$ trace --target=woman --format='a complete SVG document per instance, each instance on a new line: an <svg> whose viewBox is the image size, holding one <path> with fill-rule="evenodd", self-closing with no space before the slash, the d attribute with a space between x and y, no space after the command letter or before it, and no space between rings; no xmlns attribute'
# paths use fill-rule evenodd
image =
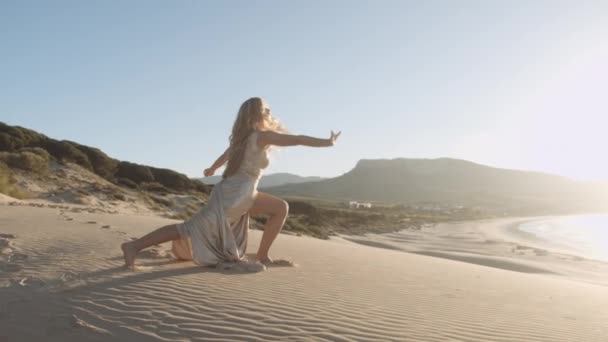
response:
<svg viewBox="0 0 608 342"><path fill-rule="evenodd" d="M214 186L207 205L188 220L180 224L173 224L162 227L136 240L124 243L121 247L123 252L126 266L133 268L137 253L142 249L168 241L173 241L173 251L179 259L190 259L201 265L212 265L225 261L237 262L243 260L246 249L250 215L269 215L256 256L256 262L267 265L273 262L268 253L270 247L282 228L288 214L288 204L283 200L269 194L256 191L262 170L269 166L268 151L271 146L297 146L326 147L333 146L340 134L332 131L329 139L323 139L302 135L284 134L285 130L271 114L270 109L264 100L258 97L254 97L245 101L240 108L230 136L230 145L222 155L204 173L205 177L213 175L217 169L227 163L221 182Z"/></svg>

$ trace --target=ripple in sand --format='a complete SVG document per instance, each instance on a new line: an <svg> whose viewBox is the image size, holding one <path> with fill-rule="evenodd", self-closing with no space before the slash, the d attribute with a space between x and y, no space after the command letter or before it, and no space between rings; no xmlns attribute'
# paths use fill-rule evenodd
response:
<svg viewBox="0 0 608 342"><path fill-rule="evenodd" d="M65 333L66 330L75 329L73 328L87 330L87 331L100 334L111 334L110 332L104 329L95 326L86 322L73 314L64 314L49 318L48 323L47 331L47 335L51 336Z"/></svg>
<svg viewBox="0 0 608 342"><path fill-rule="evenodd" d="M20 253L13 253L8 256L8 260L9 262L22 261L26 259L28 259L28 255Z"/></svg>
<svg viewBox="0 0 608 342"><path fill-rule="evenodd" d="M0 262L0 271L8 273L20 272L18 271L22 270L22 266L21 266L17 264L9 263L1 261Z"/></svg>

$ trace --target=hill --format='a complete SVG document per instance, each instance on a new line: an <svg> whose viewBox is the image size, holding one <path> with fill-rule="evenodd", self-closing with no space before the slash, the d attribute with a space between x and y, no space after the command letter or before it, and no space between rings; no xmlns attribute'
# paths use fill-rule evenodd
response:
<svg viewBox="0 0 608 342"><path fill-rule="evenodd" d="M277 195L319 198L347 201L351 200L407 204L428 202L481 207L515 212L523 210L534 212L570 212L608 209L608 186L604 183L579 182L563 177L544 173L496 168L464 160L447 158L431 159L399 159L360 160L352 170L338 177L312 182L284 185L265 189L269 192Z"/></svg>

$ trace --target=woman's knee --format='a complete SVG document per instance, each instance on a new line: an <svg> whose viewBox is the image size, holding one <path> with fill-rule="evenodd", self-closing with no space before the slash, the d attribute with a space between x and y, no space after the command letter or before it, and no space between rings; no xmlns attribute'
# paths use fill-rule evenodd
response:
<svg viewBox="0 0 608 342"><path fill-rule="evenodd" d="M281 201L277 206L277 214L278 216L287 217L289 212L289 205L287 201L281 200Z"/></svg>
<svg viewBox="0 0 608 342"><path fill-rule="evenodd" d="M263 215L286 217L289 211L289 207L288 203L284 200L274 196L263 193L259 193L252 207L249 212L252 216Z"/></svg>

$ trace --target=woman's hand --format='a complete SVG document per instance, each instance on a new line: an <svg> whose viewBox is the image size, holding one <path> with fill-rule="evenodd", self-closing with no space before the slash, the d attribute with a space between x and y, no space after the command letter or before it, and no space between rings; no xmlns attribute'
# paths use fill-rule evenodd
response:
<svg viewBox="0 0 608 342"><path fill-rule="evenodd" d="M334 133L334 131L331 131L331 135L329 139L330 143L330 146L333 146L340 135L341 133L341 131Z"/></svg>
<svg viewBox="0 0 608 342"><path fill-rule="evenodd" d="M213 175L215 173L215 169L211 168L208 168L204 170L204 175L205 177L209 177Z"/></svg>

